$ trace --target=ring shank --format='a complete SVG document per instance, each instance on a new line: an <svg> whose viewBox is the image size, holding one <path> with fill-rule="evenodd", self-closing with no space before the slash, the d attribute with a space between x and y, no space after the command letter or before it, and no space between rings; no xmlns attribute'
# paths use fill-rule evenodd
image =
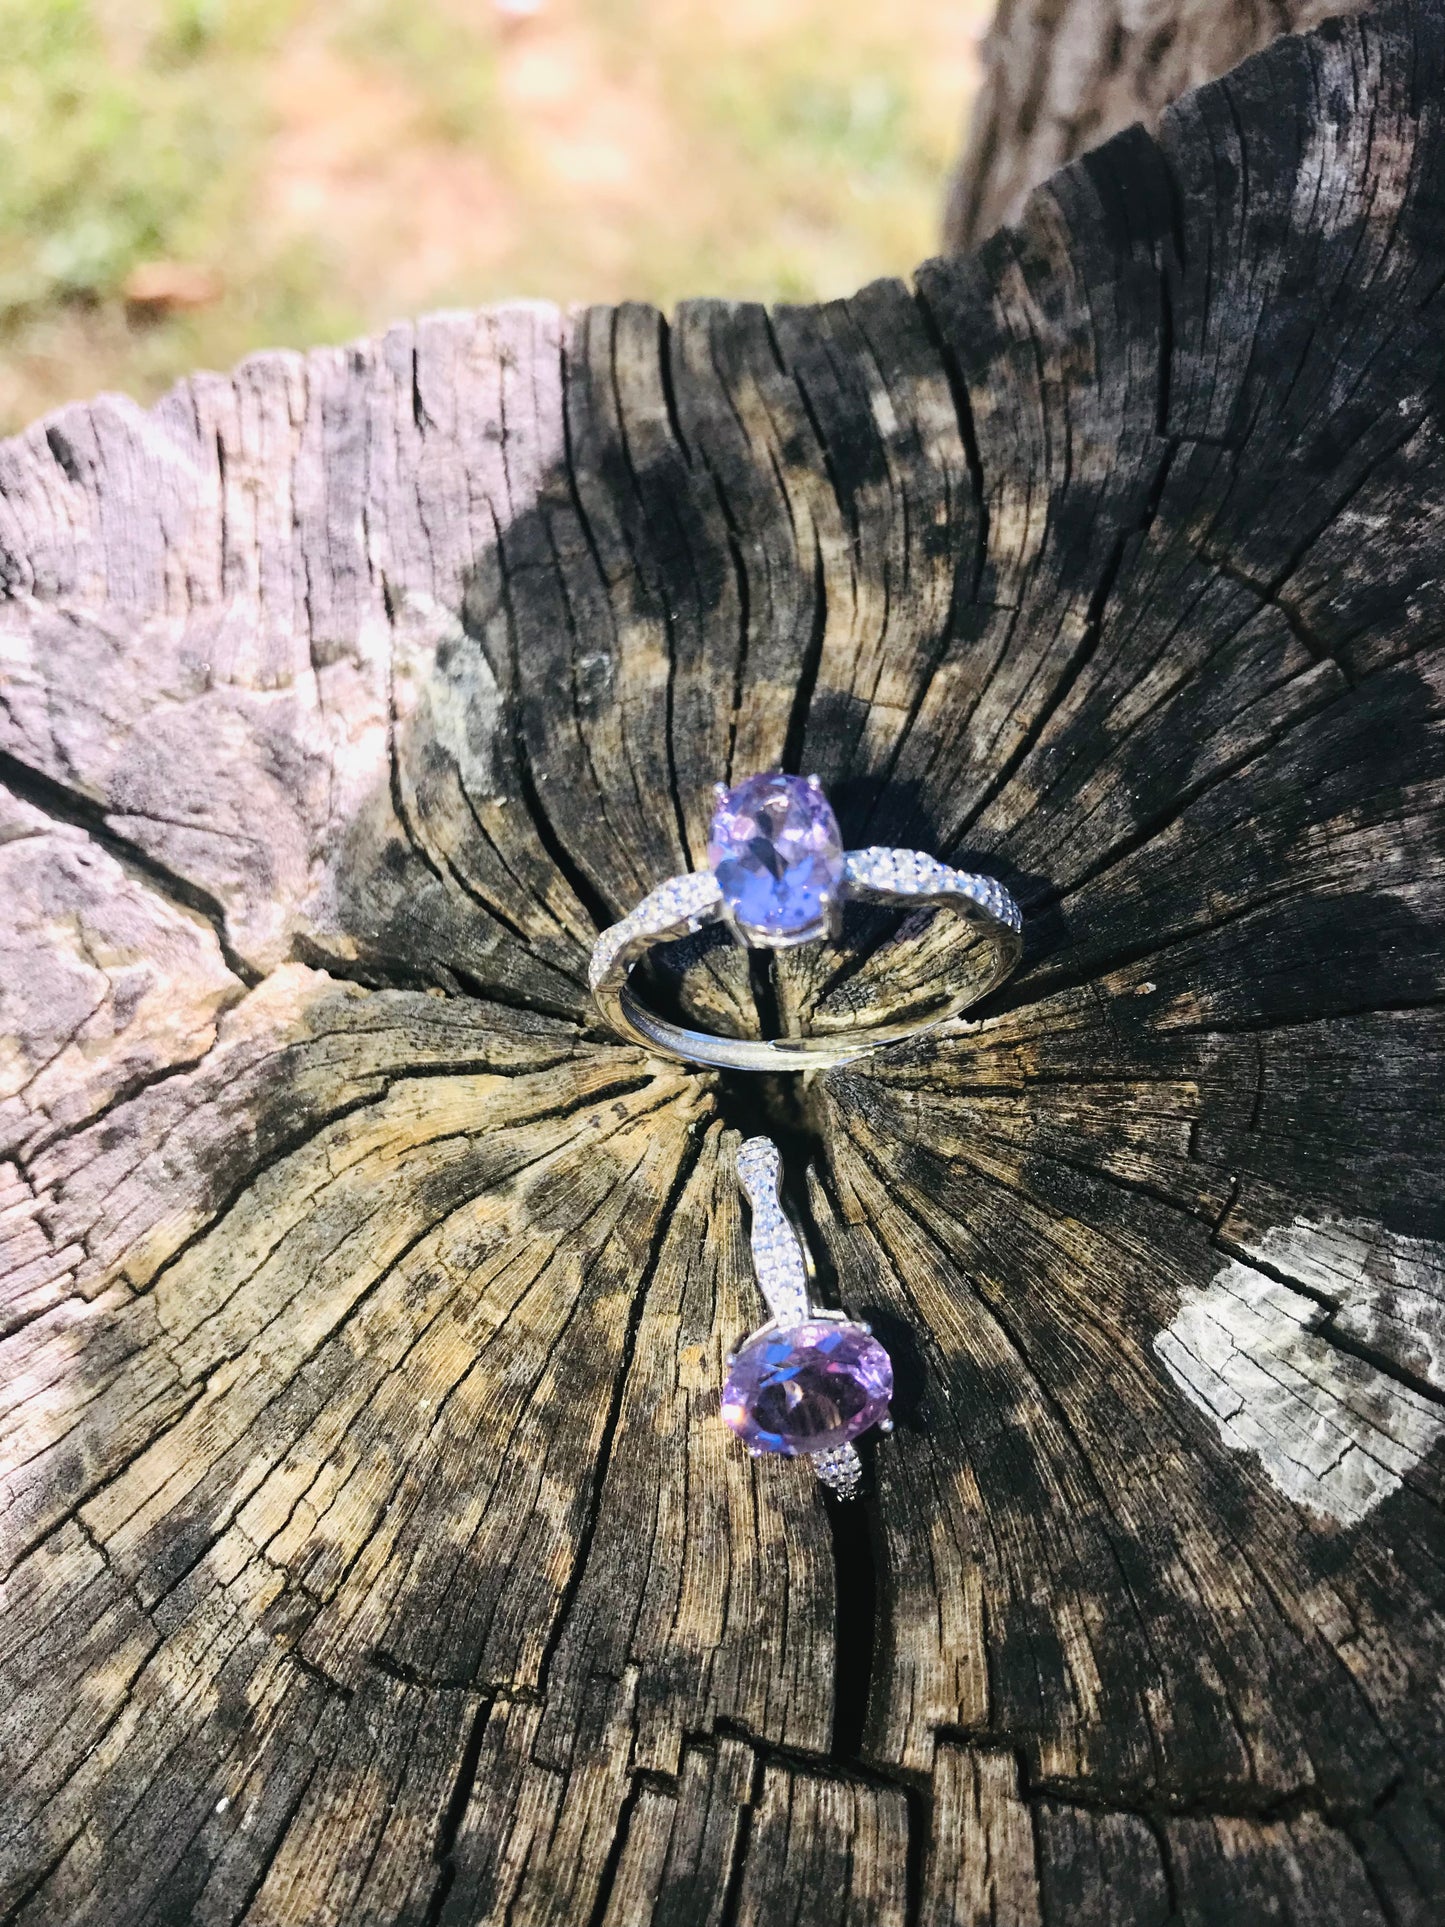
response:
<svg viewBox="0 0 1445 1927"><path fill-rule="evenodd" d="M628 971L654 943L665 942L724 916L715 883L703 873L662 886L621 924L602 934L594 954L593 992L600 1012L617 1033L674 1058L718 1069L797 1072L826 1068L854 1061L888 1045L926 1034L996 989L1015 968L1022 951L1022 915L1012 897L992 879L959 872L914 852L863 851L850 853L845 895L852 900L912 910L927 908L953 912L970 925L988 948L986 965L963 985L941 994L939 1005L924 1018L872 1027L861 1033L766 1040L733 1038L696 1030L662 1017L646 1005L627 982ZM695 885L670 925L648 907L686 884Z"/></svg>

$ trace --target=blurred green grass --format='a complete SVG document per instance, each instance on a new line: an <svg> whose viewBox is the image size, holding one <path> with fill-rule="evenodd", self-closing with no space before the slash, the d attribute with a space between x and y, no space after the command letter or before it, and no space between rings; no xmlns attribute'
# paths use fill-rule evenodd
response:
<svg viewBox="0 0 1445 1927"><path fill-rule="evenodd" d="M0 0L0 428L12 429L63 399L114 386L148 399L193 365L226 365L256 346L343 338L424 308L541 294L564 302L632 296L670 305L691 292L801 300L846 291L878 273L905 272L933 248L942 186L973 80L974 38L988 10L981 1L898 0L890 13L850 0L742 0L725 11L702 0L549 0L534 18L510 20L482 0Z"/></svg>

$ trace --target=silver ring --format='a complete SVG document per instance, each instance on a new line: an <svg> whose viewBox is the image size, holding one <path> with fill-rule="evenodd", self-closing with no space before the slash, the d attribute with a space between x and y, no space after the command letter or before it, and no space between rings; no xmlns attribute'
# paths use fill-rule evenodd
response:
<svg viewBox="0 0 1445 1927"><path fill-rule="evenodd" d="M708 848L709 867L671 878L650 892L627 916L598 935L592 954L588 979L599 1013L617 1034L684 1061L727 1069L798 1071L837 1065L933 1028L994 990L1014 969L1022 950L1022 912L1011 894L991 877L960 871L920 851L877 847L844 852L836 820L818 778L768 773L747 778L730 791L718 784ZM926 1017L841 1036L769 1040L736 1039L687 1028L650 1011L628 984L628 974L654 944L673 941L718 921L749 949L780 949L839 935L843 904L850 900L911 909L930 907L957 913L985 943L987 957L963 984L940 982L936 1004Z"/></svg>
<svg viewBox="0 0 1445 1927"><path fill-rule="evenodd" d="M781 1158L776 1145L766 1137L753 1137L742 1143L735 1168L751 1209L751 1247L758 1284L772 1316L729 1357L721 1416L754 1456L808 1457L819 1479L842 1498L855 1496L863 1468L853 1441L872 1426L891 1433L892 1366L888 1354L866 1323L850 1320L845 1313L815 1306L808 1295L808 1254L780 1201Z"/></svg>

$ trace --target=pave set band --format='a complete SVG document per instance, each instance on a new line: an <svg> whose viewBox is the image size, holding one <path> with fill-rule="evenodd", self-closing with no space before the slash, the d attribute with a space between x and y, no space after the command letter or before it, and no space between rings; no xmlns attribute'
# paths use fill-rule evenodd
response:
<svg viewBox="0 0 1445 1927"><path fill-rule="evenodd" d="M876 847L844 852L834 814L817 780L772 773L747 779L730 792L719 788L708 848L709 867L666 880L596 939L588 977L597 1009L614 1032L669 1056L715 1068L763 1071L812 1070L847 1062L936 1026L999 986L1014 968L1022 951L1022 914L1013 897L995 879L954 868L920 851ZM629 973L650 949L720 921L749 949L776 950L838 935L843 905L848 901L953 912L968 925L986 951L961 981L940 981L926 1016L842 1035L760 1040L720 1036L671 1021L648 1008L628 982Z"/></svg>
<svg viewBox="0 0 1445 1927"><path fill-rule="evenodd" d="M869 1325L810 1302L807 1249L786 1214L780 1200L781 1160L776 1144L764 1136L744 1141L736 1160L737 1177L751 1208L751 1246L756 1277L771 1317L730 1356L722 1398L722 1418L754 1456L808 1457L820 1481L840 1497L854 1497L862 1479L862 1464L853 1441L872 1426L891 1433L892 1363Z"/></svg>

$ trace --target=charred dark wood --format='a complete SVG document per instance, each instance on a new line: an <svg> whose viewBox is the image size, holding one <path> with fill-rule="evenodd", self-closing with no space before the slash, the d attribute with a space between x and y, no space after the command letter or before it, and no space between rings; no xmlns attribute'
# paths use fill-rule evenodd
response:
<svg viewBox="0 0 1445 1927"><path fill-rule="evenodd" d="M1441 1905L1445 1188L1441 1140L1445 462L1445 7L1425 0L1288 40L1054 178L980 254L821 308L453 314L344 351L266 356L143 411L115 399L65 411L0 450L3 1072L0 1916L11 1922L814 1923L1431 1922ZM699 860L712 779L783 761L825 776L849 841L917 844L1003 875L1028 911L1026 963L977 1021L790 1093L654 1063L594 1029L583 988L589 938L655 880ZM739 1127L781 1132L830 1291L884 1333L899 1366L898 1433L872 1453L865 1501L831 1511L802 1469L743 1458L716 1412L724 1350L758 1318L730 1164ZM727 950L683 955L675 995L735 1027L757 1022L747 969ZM774 986L785 1019L806 1023L831 985L800 956Z"/></svg>
<svg viewBox="0 0 1445 1927"><path fill-rule="evenodd" d="M1000 0L982 47L982 81L969 109L965 146L949 186L943 226L944 248L961 253L979 246L996 228L1019 219L1030 193L1060 167L1137 122L1154 131L1165 108L1181 95L1225 74L1283 32L1303 32L1328 19L1360 12L1364 0Z"/></svg>

